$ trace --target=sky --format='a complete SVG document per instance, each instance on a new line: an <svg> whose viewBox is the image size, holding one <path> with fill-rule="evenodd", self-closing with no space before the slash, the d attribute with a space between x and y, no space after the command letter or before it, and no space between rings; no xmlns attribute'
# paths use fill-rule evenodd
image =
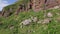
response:
<svg viewBox="0 0 60 34"><path fill-rule="evenodd" d="M18 0L0 0L0 12L3 8L3 7L7 6L11 4L12 4Z"/></svg>

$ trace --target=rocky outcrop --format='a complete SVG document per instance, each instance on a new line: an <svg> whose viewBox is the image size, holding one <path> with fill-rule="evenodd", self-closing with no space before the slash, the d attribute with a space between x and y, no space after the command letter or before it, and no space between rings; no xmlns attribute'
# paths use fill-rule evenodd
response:
<svg viewBox="0 0 60 34"><path fill-rule="evenodd" d="M20 12L27 11L27 6L24 4L20 4L17 9L15 13L16 15Z"/></svg>
<svg viewBox="0 0 60 34"><path fill-rule="evenodd" d="M29 1L26 6L24 3L20 5L18 9L17 13L20 13L18 11L22 11L20 10L24 11L26 10L33 9L35 11L37 11L49 9L54 9L55 7L55 9L59 8L60 2L59 0L29 0Z"/></svg>
<svg viewBox="0 0 60 34"><path fill-rule="evenodd" d="M31 2L33 10L35 11L39 11L43 9L47 9L52 8L59 5L60 4L60 0L32 0L34 1L31 0L32 4Z"/></svg>
<svg viewBox="0 0 60 34"><path fill-rule="evenodd" d="M21 12L30 10L31 9L37 12L37 11L49 9L54 9L55 8L56 9L60 7L60 0L27 0L30 2L25 3L27 2L21 2L23 3L16 5L18 6L14 5L13 6L6 9L4 8L2 13L2 17L3 16L7 17L11 15L14 9L14 13L17 15ZM24 0L24 1L25 1L26 0ZM16 7L18 8L15 8ZM5 9L5 10L4 11L4 9Z"/></svg>
<svg viewBox="0 0 60 34"><path fill-rule="evenodd" d="M8 10L4 10L3 8L2 12L2 16L7 17L12 15L12 8L8 8Z"/></svg>

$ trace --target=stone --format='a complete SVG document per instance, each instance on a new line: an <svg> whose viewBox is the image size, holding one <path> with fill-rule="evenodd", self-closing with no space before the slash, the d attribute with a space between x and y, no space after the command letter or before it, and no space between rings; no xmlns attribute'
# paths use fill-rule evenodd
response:
<svg viewBox="0 0 60 34"><path fill-rule="evenodd" d="M40 20L36 23L41 24L47 24L51 22L51 19L49 18L45 18L44 20Z"/></svg>
<svg viewBox="0 0 60 34"><path fill-rule="evenodd" d="M39 11L43 9L43 5L45 0L32 0L34 1L30 0L32 1L30 2L32 5L32 9L35 11Z"/></svg>
<svg viewBox="0 0 60 34"><path fill-rule="evenodd" d="M28 25L32 22L31 19L27 19L21 22L23 25Z"/></svg>
<svg viewBox="0 0 60 34"><path fill-rule="evenodd" d="M47 24L51 22L51 19L49 18L47 18L43 20L42 24Z"/></svg>
<svg viewBox="0 0 60 34"><path fill-rule="evenodd" d="M33 22L37 22L38 20L38 18L36 17L31 17L31 18Z"/></svg>
<svg viewBox="0 0 60 34"><path fill-rule="evenodd" d="M53 14L50 12L48 12L47 15L47 17L53 17Z"/></svg>
<svg viewBox="0 0 60 34"><path fill-rule="evenodd" d="M58 9L59 7L60 6L55 6L54 9Z"/></svg>

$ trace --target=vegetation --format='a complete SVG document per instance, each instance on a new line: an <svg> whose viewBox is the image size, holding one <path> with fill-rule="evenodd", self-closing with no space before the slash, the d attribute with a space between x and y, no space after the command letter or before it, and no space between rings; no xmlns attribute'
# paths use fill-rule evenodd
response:
<svg viewBox="0 0 60 34"><path fill-rule="evenodd" d="M24 4L27 6L26 4L28 3L28 0L19 0L13 4L10 5L3 8L4 11L9 11L7 10L12 9L12 12L14 12L18 9L19 5Z"/></svg>
<svg viewBox="0 0 60 34"><path fill-rule="evenodd" d="M58 9L54 9L46 10L42 10L38 12L35 12L32 10L21 12L17 15L14 14L15 10L16 11L20 4L26 3L25 4L29 1L27 0L20 0L15 3L11 5L7 6L2 9L5 11L9 11L10 8L12 8L12 13L14 13L10 16L6 18L4 17L0 17L0 34L60 34L60 10ZM35 16L40 20L42 20L49 17L45 16L43 15L45 15L49 12L51 12L53 15L53 17L51 17L52 21L47 24L43 24L39 23L35 22L37 23L33 22L30 24L25 26L24 24L23 26L19 24L26 19L28 19L33 16ZM58 19L57 20L57 18L58 18Z"/></svg>
<svg viewBox="0 0 60 34"><path fill-rule="evenodd" d="M42 10L38 12L35 12L31 10L27 12L22 12L17 15L14 15L14 14L6 18L2 17L0 17L0 23L3 23L1 24L0 25L0 34L60 34L60 21L56 22L56 19L54 19L60 17L60 14L59 15L55 13L60 13L60 11L60 10L56 9L52 9L54 10ZM24 20L30 18L32 16L36 16L40 19L48 18L46 17L48 16L44 17L44 11L46 11L46 13L51 12L53 13L52 21L50 23L46 24L42 24L40 23L41 24L35 23L32 22L31 24L27 26L23 26L23 27L22 29L20 23ZM11 29L12 26L11 25L15 26L12 28Z"/></svg>

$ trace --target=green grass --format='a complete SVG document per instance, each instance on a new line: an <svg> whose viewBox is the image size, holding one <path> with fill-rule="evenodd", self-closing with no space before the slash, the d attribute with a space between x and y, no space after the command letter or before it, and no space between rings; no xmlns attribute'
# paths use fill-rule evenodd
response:
<svg viewBox="0 0 60 34"><path fill-rule="evenodd" d="M40 19L48 18L43 16L44 14L44 12L45 10L43 10L39 12L35 12L31 11L27 12L21 12L19 15L15 16L17 15L12 15L7 18L0 17L0 22L4 23L1 25L0 26L0 34L60 34L60 22L56 22L55 18L59 17L60 15L55 14L60 12L60 10L56 9L52 10L46 10L46 13L48 12L52 12L54 14L52 18L52 22L51 22L48 24L44 24L32 23L31 24L27 26L23 26L23 28L19 28L22 26L18 24L22 23L20 22L23 21L25 19L27 19L31 17L32 16L36 16ZM9 26L10 25L14 25L14 29L9 29L8 25ZM27 32L31 30L32 30L31 32ZM34 31L36 32L33 32Z"/></svg>

